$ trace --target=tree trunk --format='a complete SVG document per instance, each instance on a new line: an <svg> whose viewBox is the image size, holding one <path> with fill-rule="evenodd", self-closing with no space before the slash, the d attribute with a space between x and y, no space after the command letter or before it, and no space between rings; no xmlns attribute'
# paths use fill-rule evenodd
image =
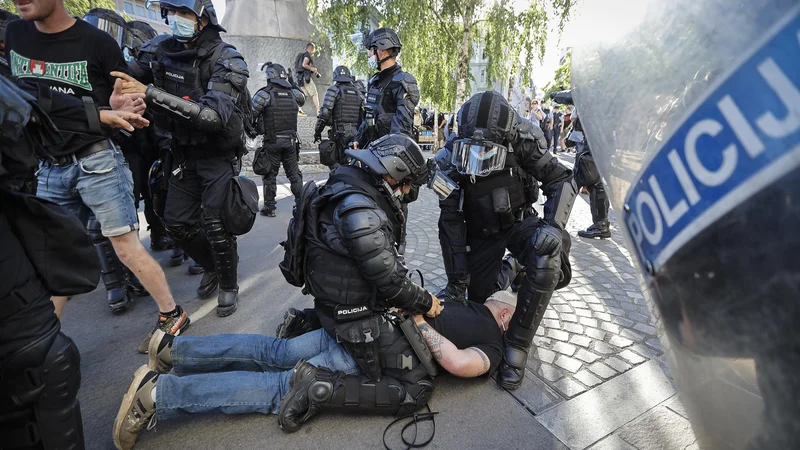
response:
<svg viewBox="0 0 800 450"><path fill-rule="evenodd" d="M466 100L466 95L467 81L469 74L470 53L471 53L474 12L476 7L475 2L469 0L464 6L463 29L457 69L457 84L455 112Z"/></svg>

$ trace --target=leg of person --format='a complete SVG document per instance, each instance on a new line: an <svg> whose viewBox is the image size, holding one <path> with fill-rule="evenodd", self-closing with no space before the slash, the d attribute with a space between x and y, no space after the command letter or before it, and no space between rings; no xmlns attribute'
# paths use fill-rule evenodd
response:
<svg viewBox="0 0 800 450"><path fill-rule="evenodd" d="M405 337L398 327L389 327L387 322L382 322L378 341L383 370L380 380L375 380L363 375L349 374L342 370L337 371L334 364L324 358L336 354L329 352L308 362L299 361L289 382L291 389L283 398L278 418L279 425L286 432L295 432L308 420L322 410L350 413L360 413L406 415L421 408L428 402L433 390L432 381Z"/></svg>
<svg viewBox="0 0 800 450"><path fill-rule="evenodd" d="M103 236L100 223L93 214L89 219L86 228L89 236L97 252L101 264L102 276L102 280L107 293L107 299L108 305L112 312L120 312L126 310L133 299L128 294L125 279L125 275L122 262L119 259L108 237Z"/></svg>
<svg viewBox="0 0 800 450"><path fill-rule="evenodd" d="M468 300L482 304L493 293L497 290L497 281L502 267L503 257L505 253L507 239L511 229L485 239L479 238L468 238L468 245L470 250L468 254L468 267L470 274L470 282L468 290Z"/></svg>
<svg viewBox="0 0 800 450"><path fill-rule="evenodd" d="M517 297L517 306L505 337L506 342L504 359L497 376L499 386L514 390L520 386L523 379L530 345L543 316L560 276L561 256L561 240L551 254L538 254L535 249L535 245L539 228L545 225L544 221L535 216L530 217L513 228L513 232L509 238L509 249L526 267L526 275Z"/></svg>
<svg viewBox="0 0 800 450"><path fill-rule="evenodd" d="M80 385L80 355L72 340L60 332L60 323L54 314L53 304L43 290L21 310L0 319L0 358L3 362L0 372L0 441L5 449L7 444L14 448L54 449L59 448L82 449L84 444L80 407L77 396ZM3 313L9 313L7 302L3 302L4 306Z"/></svg>
<svg viewBox="0 0 800 450"><path fill-rule="evenodd" d="M263 177L264 201L264 205L261 214L270 217L275 217L277 188L276 180L281 162L281 151L273 144L269 144L266 149L267 155L269 159L270 163L269 171Z"/></svg>
<svg viewBox="0 0 800 450"><path fill-rule="evenodd" d="M219 280L218 305L216 310L218 317L226 317L236 312L238 297L238 259L236 238L226 227L223 216L223 210L230 188L231 178L235 176L234 169L231 159L221 157L197 160L197 171L202 180L202 223L211 244L212 253Z"/></svg>
<svg viewBox="0 0 800 450"><path fill-rule="evenodd" d="M299 161L296 152L296 147L293 140L278 138L277 146L280 150L282 164L287 177L289 179L291 191L295 198L295 199L299 199L303 187L302 176L299 166Z"/></svg>
<svg viewBox="0 0 800 450"><path fill-rule="evenodd" d="M587 187L590 196L589 200L592 216L593 224L585 230L578 230L578 236L586 238L598 238L602 239L611 237L608 215L609 201L601 180L596 183Z"/></svg>
<svg viewBox="0 0 800 450"><path fill-rule="evenodd" d="M216 271L210 243L201 225L201 212L202 180L197 172L196 160L188 159L180 168L179 173L170 177L169 182L164 216L167 232L176 244L190 257L197 263L203 267L203 276L197 291L198 298L208 298L215 292L218 286L218 276Z"/></svg>

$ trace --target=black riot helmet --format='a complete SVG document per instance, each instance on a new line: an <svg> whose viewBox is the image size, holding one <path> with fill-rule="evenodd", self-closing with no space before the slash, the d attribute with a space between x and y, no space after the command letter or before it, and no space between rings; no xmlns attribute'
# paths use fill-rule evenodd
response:
<svg viewBox="0 0 800 450"><path fill-rule="evenodd" d="M352 75L348 67L342 65L336 67L333 72L333 81L338 82L353 82Z"/></svg>
<svg viewBox="0 0 800 450"><path fill-rule="evenodd" d="M375 48L381 50L385 50L396 49L395 54L399 53L402 47L402 44L400 38L394 30L390 28L380 28L371 32L365 39L364 46L366 49Z"/></svg>
<svg viewBox="0 0 800 450"><path fill-rule="evenodd" d="M117 42L120 48L126 47L126 32L127 26L124 18L114 11L102 8L93 8L84 15L83 20L112 36Z"/></svg>
<svg viewBox="0 0 800 450"><path fill-rule="evenodd" d="M152 39L158 35L158 32L151 26L147 23L142 21L128 21L126 25L128 32L128 38L126 44L133 50L137 50L146 42Z"/></svg>
<svg viewBox="0 0 800 450"><path fill-rule="evenodd" d="M216 11L211 0L147 0L146 5L148 9L154 4L159 4L162 18L165 19L165 23L169 24L167 18L169 10L178 10L191 11L199 18L205 16L209 21L209 25L214 27L223 32L227 31L221 25L217 17Z"/></svg>
<svg viewBox="0 0 800 450"><path fill-rule="evenodd" d="M273 63L267 63L265 66L265 71L266 77L268 82L274 84L287 88L291 88L292 87L288 79L287 71L282 65Z"/></svg>
<svg viewBox="0 0 800 450"><path fill-rule="evenodd" d="M514 110L502 95L494 91L486 91L475 95L463 104L457 115L458 129L458 135L453 144L452 162L459 172L466 175L486 176L497 170L503 169L518 118Z"/></svg>
<svg viewBox="0 0 800 450"><path fill-rule="evenodd" d="M372 142L368 148L363 150L346 150L345 154L357 161L365 168L372 173L379 176L388 175L400 183L400 185L408 184L420 186L428 181L429 173L425 158L416 142L405 134L389 134Z"/></svg>

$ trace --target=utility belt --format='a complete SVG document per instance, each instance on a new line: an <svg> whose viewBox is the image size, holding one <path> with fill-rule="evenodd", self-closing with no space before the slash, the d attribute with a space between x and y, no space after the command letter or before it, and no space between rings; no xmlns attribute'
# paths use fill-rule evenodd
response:
<svg viewBox="0 0 800 450"><path fill-rule="evenodd" d="M90 145L76 152L66 155L54 158L50 163L54 166L66 166L76 164L83 159L94 154L107 150L117 149L117 146L109 139L105 139Z"/></svg>
<svg viewBox="0 0 800 450"><path fill-rule="evenodd" d="M438 375L438 369L420 331L410 318L404 318L398 314L377 309L369 305L337 305L334 309L334 318L336 322L334 329L337 341L343 345L365 375L374 380L380 380L383 369L407 370L412 371L422 365L430 376ZM394 345L398 339L404 339L410 346ZM399 352L392 351L393 347L406 347L407 350Z"/></svg>
<svg viewBox="0 0 800 450"><path fill-rule="evenodd" d="M24 285L14 290L5 297L0 300L0 322L12 316L43 296L47 296L48 292L38 278L34 277L33 279Z"/></svg>
<svg viewBox="0 0 800 450"><path fill-rule="evenodd" d="M270 139L266 139L266 135L263 143L275 144L279 138L284 139L291 140L293 145L299 145L299 140L298 135L296 131L289 131L285 131L271 135Z"/></svg>

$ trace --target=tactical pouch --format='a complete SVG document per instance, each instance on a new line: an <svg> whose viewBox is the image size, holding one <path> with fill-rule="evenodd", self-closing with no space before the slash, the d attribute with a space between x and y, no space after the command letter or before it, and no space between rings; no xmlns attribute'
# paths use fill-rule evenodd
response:
<svg viewBox="0 0 800 450"><path fill-rule="evenodd" d="M368 318L339 323L334 326L338 342L340 342L350 354L364 374L373 380L380 380L381 370L379 346L377 338L380 336L380 317L376 315L371 315Z"/></svg>
<svg viewBox="0 0 800 450"><path fill-rule="evenodd" d="M230 178L229 188L223 212L223 217L225 225L229 232L235 235L241 235L245 234L251 230L254 224L258 210L258 187L252 180L236 175Z"/></svg>
<svg viewBox="0 0 800 450"><path fill-rule="evenodd" d="M422 334L415 322L409 317L400 323L399 326L429 376L434 377L438 375L438 368Z"/></svg>
<svg viewBox="0 0 800 450"><path fill-rule="evenodd" d="M597 184L600 180L600 176L593 158L593 155L588 151L583 151L576 156L576 160L573 172L574 174L574 180L579 187L590 186Z"/></svg>
<svg viewBox="0 0 800 450"><path fill-rule="evenodd" d="M492 196L494 211L496 213L501 230L509 228L514 225L515 219L512 208L510 196L508 190L503 187L493 189Z"/></svg>
<svg viewBox="0 0 800 450"><path fill-rule="evenodd" d="M319 156L320 164L327 166L332 166L337 163L338 163L336 143L331 140L323 140L319 145Z"/></svg>
<svg viewBox="0 0 800 450"><path fill-rule="evenodd" d="M267 144L264 144L261 148L257 149L254 155L253 164L253 172L258 175L263 176L267 175L271 169L271 162L268 150L269 148Z"/></svg>

